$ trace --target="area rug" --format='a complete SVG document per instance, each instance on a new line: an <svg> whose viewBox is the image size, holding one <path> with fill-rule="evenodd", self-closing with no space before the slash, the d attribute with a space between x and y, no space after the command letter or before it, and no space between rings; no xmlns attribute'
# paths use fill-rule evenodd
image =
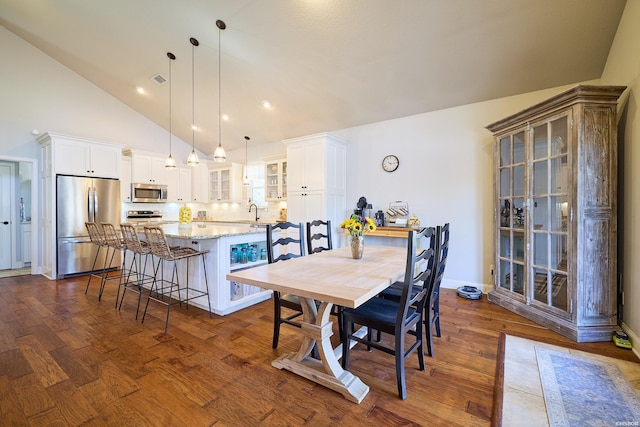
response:
<svg viewBox="0 0 640 427"><path fill-rule="evenodd" d="M494 394L494 409L492 417L492 426L604 426L640 425L640 364L547 344L503 334L501 337ZM579 418L573 418L576 411ZM578 400L571 400L572 395Z"/></svg>
<svg viewBox="0 0 640 427"><path fill-rule="evenodd" d="M536 347L537 360L549 422L551 426L600 426L611 425L611 420L617 425L640 422L640 399L631 385L625 378L616 364L543 348Z"/></svg>

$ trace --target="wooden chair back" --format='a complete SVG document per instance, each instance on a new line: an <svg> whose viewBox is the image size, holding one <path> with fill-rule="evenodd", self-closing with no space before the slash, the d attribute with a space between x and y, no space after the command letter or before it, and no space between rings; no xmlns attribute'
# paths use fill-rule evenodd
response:
<svg viewBox="0 0 640 427"><path fill-rule="evenodd" d="M324 221L322 220L315 220L306 223L307 249L307 253L310 254L318 253L327 250L332 250L332 245L331 220Z"/></svg>

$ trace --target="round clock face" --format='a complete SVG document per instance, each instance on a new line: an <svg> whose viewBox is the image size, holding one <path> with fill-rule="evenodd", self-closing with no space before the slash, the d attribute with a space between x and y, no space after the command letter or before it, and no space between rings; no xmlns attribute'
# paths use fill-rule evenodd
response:
<svg viewBox="0 0 640 427"><path fill-rule="evenodd" d="M398 167L399 165L399 161L396 155L388 155L383 158L382 165L383 169L387 172L391 172L395 171Z"/></svg>

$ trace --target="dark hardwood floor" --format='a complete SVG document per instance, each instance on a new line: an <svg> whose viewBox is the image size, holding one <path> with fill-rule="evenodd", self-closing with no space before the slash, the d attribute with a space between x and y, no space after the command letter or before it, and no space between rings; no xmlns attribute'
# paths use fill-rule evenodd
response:
<svg viewBox="0 0 640 427"><path fill-rule="evenodd" d="M286 371L273 368L270 363L277 355L297 350L297 330L283 324L279 350L271 350L272 302L268 301L228 316L208 318L207 312L194 308L178 308L171 314L168 336L163 336L165 307L152 305L144 325L135 320L135 295L129 293L120 312L114 308L116 286L107 287L101 303L97 301L97 279L85 296L86 277L51 281L36 275L0 279L0 425L65 425L252 426L256 425L291 426L358 425L489 426L491 419L499 336L501 332L638 362L632 351L617 348L610 342L577 344L487 301L472 301L458 298L453 290L443 290L441 305L442 337L435 340L435 357L426 357L426 372L417 371L417 357L411 357L407 364L408 400L402 401L397 396L393 358L384 353L356 347L352 353L350 370L370 386L371 391L360 405L347 401L341 395Z"/></svg>

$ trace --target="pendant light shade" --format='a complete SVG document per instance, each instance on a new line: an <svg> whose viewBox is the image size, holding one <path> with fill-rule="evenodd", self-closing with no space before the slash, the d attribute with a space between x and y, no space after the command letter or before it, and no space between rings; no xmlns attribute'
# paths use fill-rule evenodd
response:
<svg viewBox="0 0 640 427"><path fill-rule="evenodd" d="M194 85L195 87L194 70L194 53L195 47L199 45L198 40L194 38L190 38L190 42L192 45L192 127L192 151L189 155L187 159L187 164L190 166L195 166L199 164L199 159L197 154L195 151L195 93Z"/></svg>
<svg viewBox="0 0 640 427"><path fill-rule="evenodd" d="M171 74L172 67L172 63L176 58L174 54L170 52L167 52L167 56L169 59L169 135L170 151L168 156L165 162L165 167L168 169L176 169L176 162L172 155L172 92L172 72Z"/></svg>
<svg viewBox="0 0 640 427"><path fill-rule="evenodd" d="M244 167L245 171L243 182L244 187L245 186L249 186L250 185L250 181L248 177L248 147L247 149L249 139L251 139L247 136L245 136L245 169Z"/></svg>
<svg viewBox="0 0 640 427"><path fill-rule="evenodd" d="M226 28L226 24L221 20L217 20L215 25L219 28L219 33L218 64L219 67L218 74L218 126L219 134L218 145L214 153L214 162L226 162L226 153L222 145L221 140L221 75L221 31Z"/></svg>

